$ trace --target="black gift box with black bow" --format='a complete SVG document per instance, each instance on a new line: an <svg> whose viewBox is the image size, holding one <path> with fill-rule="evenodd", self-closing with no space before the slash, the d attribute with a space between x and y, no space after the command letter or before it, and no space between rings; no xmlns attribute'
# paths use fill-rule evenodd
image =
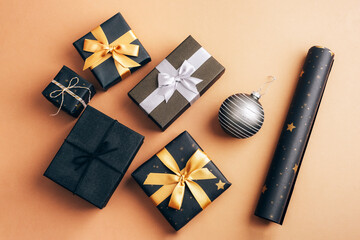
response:
<svg viewBox="0 0 360 240"><path fill-rule="evenodd" d="M101 209L105 206L123 177L129 166L142 144L144 137L90 106L88 106L75 125L54 158L44 174L45 176Z"/></svg>

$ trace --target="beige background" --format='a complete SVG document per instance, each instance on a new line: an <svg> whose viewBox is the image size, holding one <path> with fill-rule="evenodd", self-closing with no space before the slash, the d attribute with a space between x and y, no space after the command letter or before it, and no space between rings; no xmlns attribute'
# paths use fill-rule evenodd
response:
<svg viewBox="0 0 360 240"><path fill-rule="evenodd" d="M103 1L43 1L0 0L0 108L1 112L0 133L0 239L257 239L360 239L360 201L359 106L360 44L360 1L353 0L282 1L278 0L228 1L199 0ZM64 64L68 66L95 84L99 91L90 104L145 136L145 142L106 208L99 210L42 176L56 152L76 121L63 112L56 117L49 117L57 110L40 93ZM257 218L253 214L307 50L313 45L323 45L335 52L335 61L283 226L276 225ZM194 137L233 184L230 189L176 234L130 176L138 166L185 129ZM127 93L156 65L190 33L227 68L222 78L198 101L164 132L160 132L153 122L128 98ZM122 13L152 57L152 62L106 92L101 91L90 71L81 72L83 62L72 45L74 41L119 11ZM265 112L265 122L260 132L249 140L233 139L222 132L217 120L217 112L223 100L231 94L256 90L266 79L266 75L275 75L278 79L261 99Z"/></svg>

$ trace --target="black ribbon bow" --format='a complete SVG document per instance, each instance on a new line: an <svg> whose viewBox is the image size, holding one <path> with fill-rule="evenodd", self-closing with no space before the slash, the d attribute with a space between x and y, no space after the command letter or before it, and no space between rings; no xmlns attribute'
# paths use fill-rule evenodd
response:
<svg viewBox="0 0 360 240"><path fill-rule="evenodd" d="M78 188L82 182L87 172L89 167L94 160L100 161L101 162L108 167L117 172L121 174L122 172L102 159L101 157L105 155L115 151L119 149L116 147L110 148L110 144L108 141L104 141L104 139L108 134L109 131L112 127L116 121L114 120L112 124L111 124L101 140L99 145L97 147L94 152L91 152L73 143L67 139L65 139L65 141L74 147L84 152L84 154L76 157L71 161L76 165L75 170L76 171L77 171L82 168L85 167L82 173L78 182L77 183L73 192L75 194Z"/></svg>
<svg viewBox="0 0 360 240"><path fill-rule="evenodd" d="M112 148L108 149L109 144L110 143L106 141L102 143L101 143L94 152L89 152L83 149L80 149L85 152L85 153L86 154L75 157L72 161L77 166L75 169L76 171L85 165L86 166L88 166L92 161L96 159L103 162L104 163L110 167L113 168L113 167L101 159L101 156L112 152L117 150L119 148Z"/></svg>

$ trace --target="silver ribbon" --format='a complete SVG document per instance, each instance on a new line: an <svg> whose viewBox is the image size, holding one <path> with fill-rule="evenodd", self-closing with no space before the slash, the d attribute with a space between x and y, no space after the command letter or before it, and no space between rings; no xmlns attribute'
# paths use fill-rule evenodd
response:
<svg viewBox="0 0 360 240"><path fill-rule="evenodd" d="M73 77L69 82L68 86L66 87L57 81L56 80L52 80L52 82L60 88L59 90L55 90L53 91L49 94L50 98L56 98L60 96L61 94L61 102L59 107L56 113L50 115L52 116L56 116L60 111L63 105L64 101L64 96L65 92L66 92L77 100L86 108L87 105L83 99L70 90L70 89L74 89L78 88L87 89L89 92L89 97L88 102L90 101L91 97L91 91L88 87L78 86L77 85L79 82L79 78L77 77Z"/></svg>
<svg viewBox="0 0 360 240"><path fill-rule="evenodd" d="M159 72L158 77L158 88L156 89L140 103L140 107L141 107L149 114L160 104L164 101L167 103L176 90L192 105L200 96L196 86L199 83L203 81L199 78L191 77L192 74L208 60L212 56L202 47L194 53L189 59L184 61L179 69L175 69L165 58L156 68Z"/></svg>

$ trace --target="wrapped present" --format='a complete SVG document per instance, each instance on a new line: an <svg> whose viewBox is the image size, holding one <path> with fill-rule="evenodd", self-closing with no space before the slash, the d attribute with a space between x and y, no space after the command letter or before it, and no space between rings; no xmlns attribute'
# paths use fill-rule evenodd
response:
<svg viewBox="0 0 360 240"><path fill-rule="evenodd" d="M231 184L214 164L190 135L185 131L168 144L164 148L134 171L132 175L137 182L172 226L175 230L179 230L220 195L229 188Z"/></svg>
<svg viewBox="0 0 360 240"><path fill-rule="evenodd" d="M86 107L89 102L96 92L94 86L76 73L69 68L65 66L63 66L59 73L55 77L46 88L42 92L43 96L46 98L58 108L57 112L51 115L56 115L62 110L74 117L78 117L80 114Z"/></svg>
<svg viewBox="0 0 360 240"><path fill-rule="evenodd" d="M128 93L129 97L146 112L146 113L163 131L173 122L201 96L208 89L212 86L215 82L225 71L224 67L201 46L193 37L189 36L153 70Z"/></svg>
<svg viewBox="0 0 360 240"><path fill-rule="evenodd" d="M144 137L95 109L90 106L88 106L80 117L44 174L45 176L101 209L106 205L128 168L143 142Z"/></svg>
<svg viewBox="0 0 360 240"><path fill-rule="evenodd" d="M145 49L120 13L118 13L75 42L73 44L85 62L84 69L90 68L93 73L98 80L103 89L107 89L128 76L142 66L151 61L151 58Z"/></svg>

